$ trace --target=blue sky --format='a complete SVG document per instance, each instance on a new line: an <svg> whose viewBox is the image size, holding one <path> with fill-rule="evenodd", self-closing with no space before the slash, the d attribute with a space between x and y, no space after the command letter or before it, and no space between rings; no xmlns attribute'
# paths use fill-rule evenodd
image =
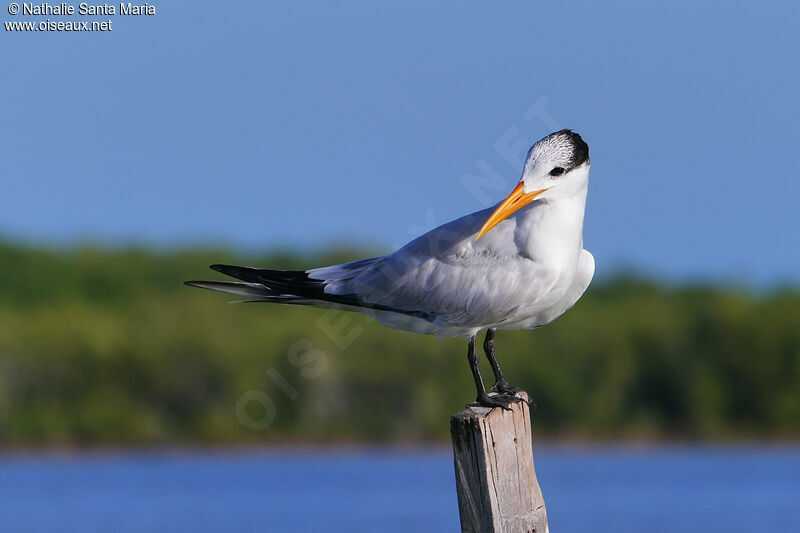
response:
<svg viewBox="0 0 800 533"><path fill-rule="evenodd" d="M3 56L0 90L3 124L0 130L0 234L16 239L58 244L89 241L116 244L140 242L172 246L211 242L245 248L325 246L333 242L361 242L387 250L429 227L503 199L519 177L521 150L556 128L569 127L581 133L590 145L593 166L585 234L586 247L594 253L601 275L625 266L674 280L707 279L762 284L800 281L798 128L800 83L800 7L789 1L763 5L683 2L678 4L513 2L499 6L478 2L404 3L392 6L367 3L178 2L158 2L155 17L113 17L112 33L0 33ZM8 16L3 6L0 21L31 19Z"/></svg>

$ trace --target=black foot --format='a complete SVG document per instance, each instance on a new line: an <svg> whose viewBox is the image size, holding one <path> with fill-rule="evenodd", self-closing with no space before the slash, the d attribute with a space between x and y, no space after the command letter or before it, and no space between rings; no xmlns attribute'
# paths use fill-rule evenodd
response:
<svg viewBox="0 0 800 533"><path fill-rule="evenodd" d="M503 380L495 383L495 384L492 388L492 390L502 394L504 394L513 396L517 395L515 394L523 389L511 386L507 381Z"/></svg>
<svg viewBox="0 0 800 533"><path fill-rule="evenodd" d="M478 397L474 403L468 405L468 407L473 406L479 406L492 408L499 407L505 410L511 410L509 406L513 403L522 401L522 399L514 395L506 394L497 394L493 395L483 394L478 396Z"/></svg>

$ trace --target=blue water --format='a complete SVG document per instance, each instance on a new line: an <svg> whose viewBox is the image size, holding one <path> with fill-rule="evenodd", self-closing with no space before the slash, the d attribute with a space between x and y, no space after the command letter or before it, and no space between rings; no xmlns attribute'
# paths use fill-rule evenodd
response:
<svg viewBox="0 0 800 533"><path fill-rule="evenodd" d="M62 455L0 455L0 531L38 532L67 531L156 531L171 532L238 531L300 532L304 531L391 532L459 531L451 454L448 450L362 450L343 451L269 452L151 452ZM601 531L627 532L730 531L800 532L800 446L783 447L671 448L637 450L629 448L537 448L536 467L546 501L551 531L558 533Z"/></svg>

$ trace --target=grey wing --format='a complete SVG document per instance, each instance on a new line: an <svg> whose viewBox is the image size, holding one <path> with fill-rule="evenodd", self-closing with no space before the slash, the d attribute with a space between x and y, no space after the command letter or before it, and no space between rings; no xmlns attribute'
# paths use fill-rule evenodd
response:
<svg viewBox="0 0 800 533"><path fill-rule="evenodd" d="M442 226L417 239L391 255L378 259L351 275L329 283L324 291L333 294L353 294L366 304L423 317L440 326L456 326L479 327L501 322L537 297L547 292L546 287L554 282L553 277L519 255L508 232L513 232L513 226L499 227L478 242L472 239L488 214L479 212ZM321 268L319 274L310 271L311 276L324 275L330 280L332 276Z"/></svg>

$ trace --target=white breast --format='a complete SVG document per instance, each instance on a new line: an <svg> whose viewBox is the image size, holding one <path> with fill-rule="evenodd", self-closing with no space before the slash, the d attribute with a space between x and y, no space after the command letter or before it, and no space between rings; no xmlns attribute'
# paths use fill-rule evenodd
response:
<svg viewBox="0 0 800 533"><path fill-rule="evenodd" d="M552 303L537 309L531 309L528 313L522 312L516 317L497 325L498 329L510 330L525 329L534 329L548 324L563 314L577 302L587 289L593 277L595 266L594 258L591 253L584 249L581 252L577 267L573 272L571 281L565 283L563 289L555 288L551 297Z"/></svg>

